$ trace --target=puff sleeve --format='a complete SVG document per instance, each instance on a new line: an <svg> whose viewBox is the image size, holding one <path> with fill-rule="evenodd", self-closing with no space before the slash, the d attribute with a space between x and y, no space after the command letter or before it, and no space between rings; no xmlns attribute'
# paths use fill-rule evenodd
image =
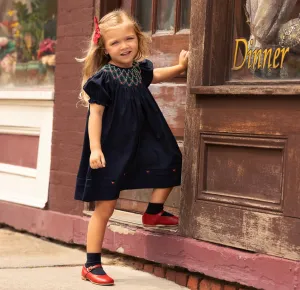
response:
<svg viewBox="0 0 300 290"><path fill-rule="evenodd" d="M106 72L104 71L100 71L87 80L83 87L83 90L87 93L90 98L88 103L96 103L96 104L105 106L109 106L111 102L111 97L109 93L109 79Z"/></svg>
<svg viewBox="0 0 300 290"><path fill-rule="evenodd" d="M153 79L153 64L150 60L146 59L140 62L139 61L139 66L141 70L142 81L145 86L148 87L151 83Z"/></svg>

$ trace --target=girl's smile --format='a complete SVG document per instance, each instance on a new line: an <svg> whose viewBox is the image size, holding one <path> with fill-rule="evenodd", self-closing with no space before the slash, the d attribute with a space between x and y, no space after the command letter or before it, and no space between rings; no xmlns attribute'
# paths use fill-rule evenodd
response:
<svg viewBox="0 0 300 290"><path fill-rule="evenodd" d="M125 52L120 55L124 56L129 56L131 53L131 51L127 52Z"/></svg>

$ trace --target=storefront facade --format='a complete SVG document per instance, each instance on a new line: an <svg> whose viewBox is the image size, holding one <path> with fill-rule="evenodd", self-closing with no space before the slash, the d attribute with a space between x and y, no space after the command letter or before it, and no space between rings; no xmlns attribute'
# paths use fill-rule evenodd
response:
<svg viewBox="0 0 300 290"><path fill-rule="evenodd" d="M174 189L166 205L168 210L180 216L180 223L178 232L144 230L141 226L141 214L145 209L151 190L123 191L107 230L104 245L106 249L159 263L182 267L211 277L261 289L300 289L299 250L300 240L298 179L297 144L300 129L297 124L297 78L289 79L275 78L266 79L265 75L258 79L247 67L234 71L233 66L236 39L249 39L251 34L245 21L247 17L244 10L245 1L224 1L221 6L217 1L203 0L179 1L136 1L132 0L116 1L59 1L57 11L57 41L55 53L55 72L53 85L25 94L13 88L0 90L0 107L1 143L12 149L1 156L0 165L6 170L20 170L16 173L0 171L0 177L6 185L5 190L0 192L0 222L44 236L84 246L88 220L93 208L93 203L81 203L73 199L76 176L81 153L86 114L86 108L76 106L81 78L81 68L74 58L82 56L93 28L93 15L100 17L115 8L122 8L135 15L142 25L144 31L152 36L151 54L149 58L158 67L176 64L180 51L189 49L191 53L188 72L167 83L151 85L150 89L162 110L183 154L182 185ZM246 50L242 46L238 49L236 65L240 65ZM24 162L15 164L6 156L14 156L16 151ZM24 171L39 187L28 184L28 177L21 175ZM19 132L22 128L21 134L29 137L16 138L11 132ZM4 95L9 91L17 100L8 100ZM15 188L21 198L13 198L10 192ZM38 196L39 202L30 202L30 194ZM17 123L11 116L16 112L21 117ZM22 103L22 108L11 107L15 102ZM28 113L23 113L29 103L31 107ZM20 144L31 150L22 151ZM32 100L21 101L25 95ZM41 92L41 99L37 100L37 92ZM43 176L43 182L38 180L38 176Z"/></svg>

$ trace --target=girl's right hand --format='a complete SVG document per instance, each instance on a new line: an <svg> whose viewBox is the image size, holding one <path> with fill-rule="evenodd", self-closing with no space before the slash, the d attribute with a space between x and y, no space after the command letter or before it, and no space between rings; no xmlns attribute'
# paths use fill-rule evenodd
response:
<svg viewBox="0 0 300 290"><path fill-rule="evenodd" d="M92 151L91 150L90 161L90 166L92 169L96 169L100 168L105 167L106 163L104 155L101 149L96 149Z"/></svg>
<svg viewBox="0 0 300 290"><path fill-rule="evenodd" d="M189 51L182 50L179 56L179 65L181 65L185 71L187 69L189 56Z"/></svg>

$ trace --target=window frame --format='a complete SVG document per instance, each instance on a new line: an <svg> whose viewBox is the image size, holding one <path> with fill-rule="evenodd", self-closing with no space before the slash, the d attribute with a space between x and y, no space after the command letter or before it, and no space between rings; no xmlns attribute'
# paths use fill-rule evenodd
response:
<svg viewBox="0 0 300 290"><path fill-rule="evenodd" d="M151 30L149 31L145 31L146 33L149 32L153 35L156 34L169 34L173 35L185 30L186 31L190 31L190 29L181 29L180 24L181 26L181 11L182 1L185 1L183 0L174 0L176 1L175 6L175 21L174 30L157 30L157 15L158 1L161 1L159 0L152 0L152 2L151 25L150 23ZM131 0L131 15L132 15L136 16L135 11L136 4L138 0Z"/></svg>

